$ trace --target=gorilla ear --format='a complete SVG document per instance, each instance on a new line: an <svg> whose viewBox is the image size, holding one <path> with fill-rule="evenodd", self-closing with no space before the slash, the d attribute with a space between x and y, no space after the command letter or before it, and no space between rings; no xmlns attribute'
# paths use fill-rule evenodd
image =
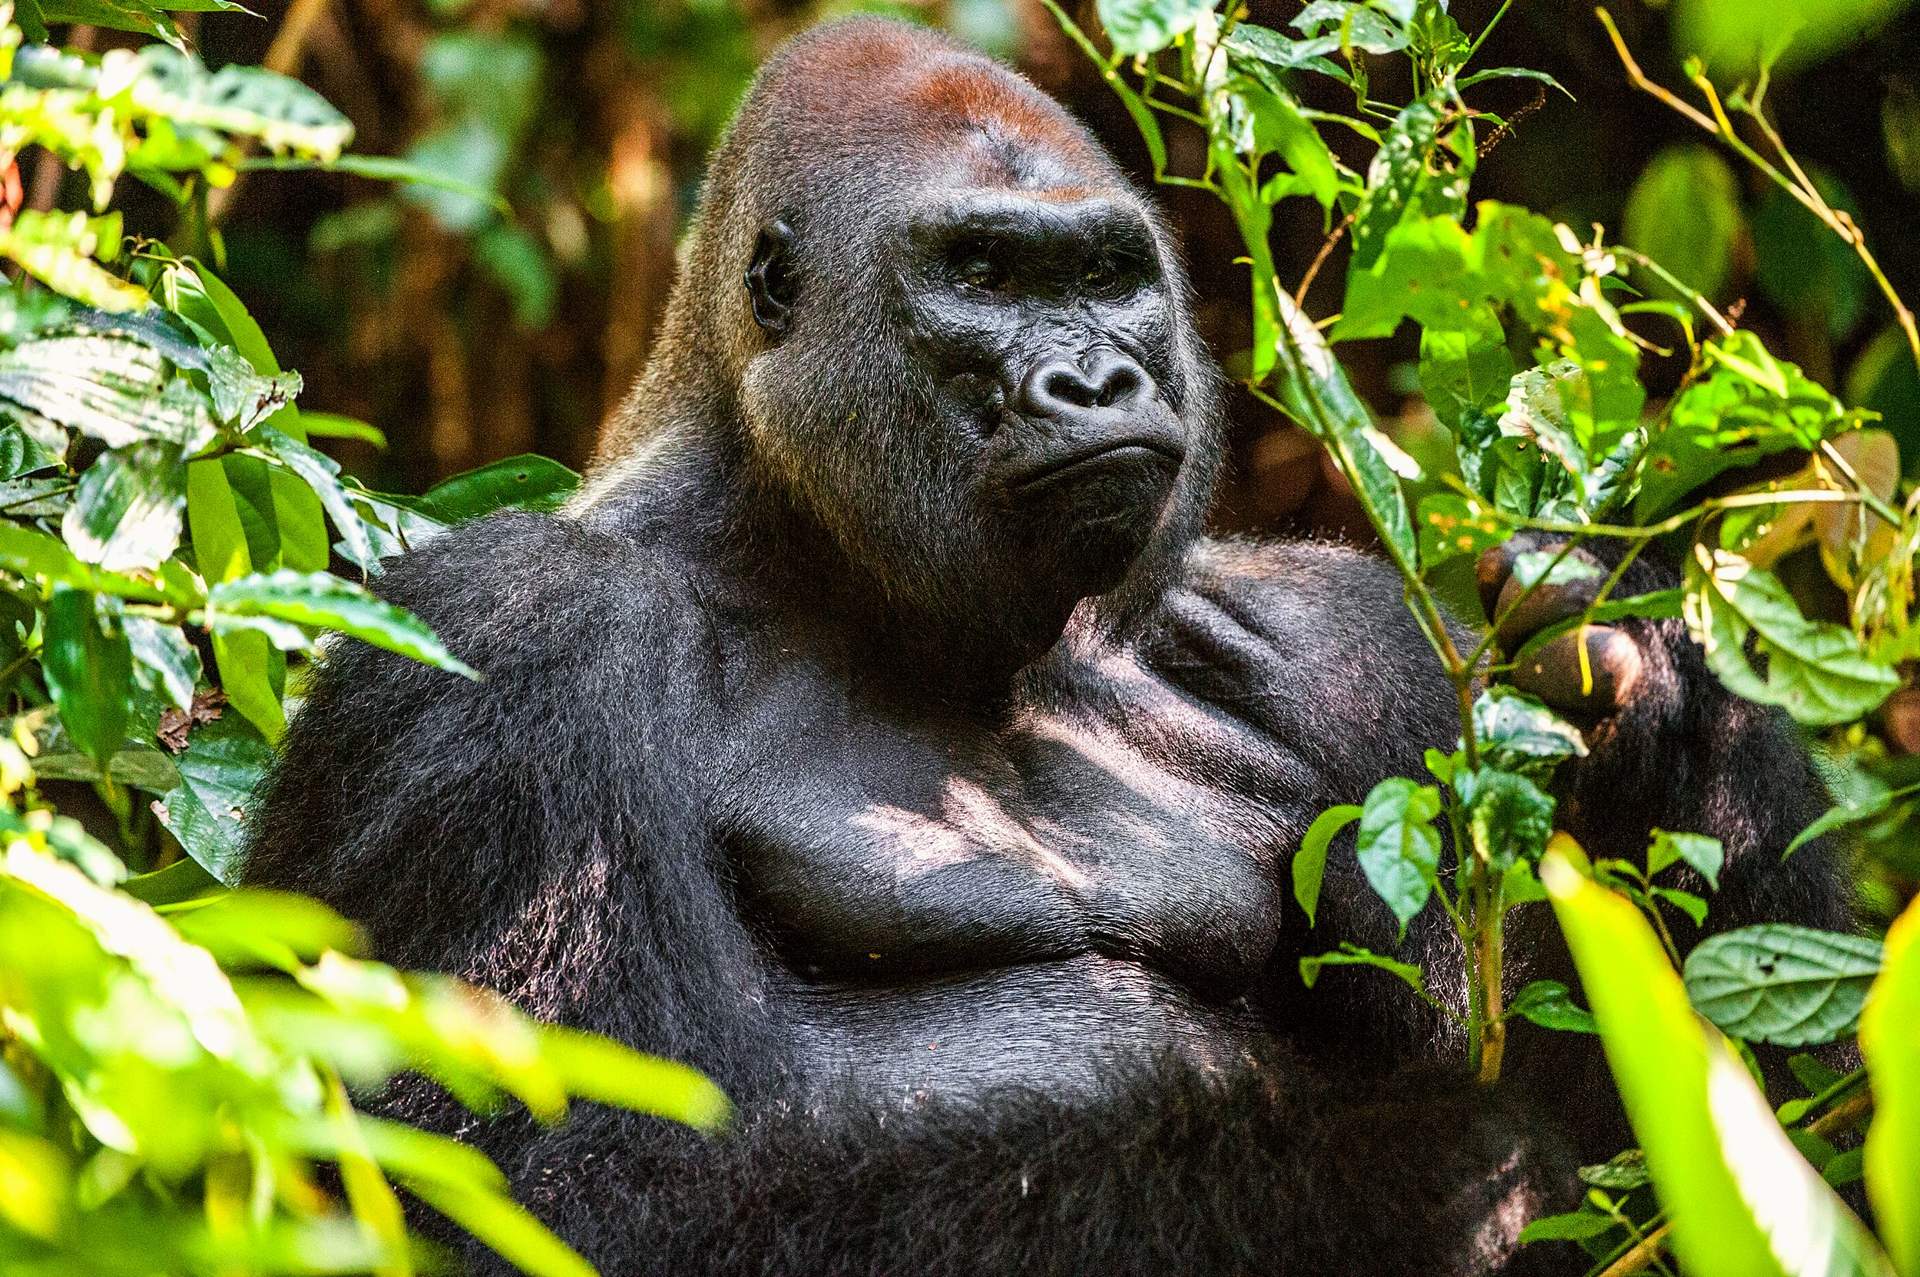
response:
<svg viewBox="0 0 1920 1277"><path fill-rule="evenodd" d="M765 224L759 231L744 279L755 323L776 340L784 335L789 325L798 284L791 267L789 252L793 238L793 231L784 221L776 220Z"/></svg>

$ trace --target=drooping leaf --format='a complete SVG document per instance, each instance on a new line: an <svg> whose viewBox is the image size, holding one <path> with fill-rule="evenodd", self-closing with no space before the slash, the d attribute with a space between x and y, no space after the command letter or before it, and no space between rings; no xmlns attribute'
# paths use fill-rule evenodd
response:
<svg viewBox="0 0 1920 1277"><path fill-rule="evenodd" d="M1599 1032L1591 1013L1574 1003L1570 990L1561 982L1549 980L1532 981L1514 995L1508 1006L1508 1014L1520 1016L1540 1026L1557 1030L1590 1033Z"/></svg>
<svg viewBox="0 0 1920 1277"><path fill-rule="evenodd" d="M1729 551L1697 544L1687 572L1685 614L1689 631L1704 650L1708 665L1732 691L1752 701L1781 706L1802 724L1822 726L1858 719L1877 707L1900 682L1894 671L1870 658L1854 631L1835 623L1808 620L1778 578ZM1754 666L1753 656L1763 662L1764 672Z"/></svg>
<svg viewBox="0 0 1920 1277"><path fill-rule="evenodd" d="M1432 823L1442 810L1438 788L1397 776L1380 782L1370 792L1363 807L1356 844L1360 864L1373 890L1385 901L1403 927L1425 906L1434 886L1441 846L1439 833Z"/></svg>
<svg viewBox="0 0 1920 1277"><path fill-rule="evenodd" d="M1379 954L1348 942L1342 942L1337 950L1300 959L1299 966L1303 982L1309 989L1314 986L1324 968L1331 966L1368 966L1387 972L1411 988L1425 1001L1434 1001L1425 986L1423 974L1419 966Z"/></svg>
<svg viewBox="0 0 1920 1277"><path fill-rule="evenodd" d="M238 715L230 714L192 729L187 750L173 760L181 779L178 787L162 795L154 811L188 854L216 878L231 885L237 878L246 844L246 805L272 760L272 750L256 729Z"/></svg>
<svg viewBox="0 0 1920 1277"><path fill-rule="evenodd" d="M116 571L154 568L171 556L180 542L182 515L186 500L186 464L184 455L174 443L152 442L104 452L81 476L72 502L62 522L63 537L79 559Z"/></svg>
<svg viewBox="0 0 1920 1277"><path fill-rule="evenodd" d="M1682 860L1697 871L1713 889L1719 889L1718 877L1724 861L1724 847L1719 839L1706 835L1687 833L1676 833L1657 828L1652 830L1648 856L1648 871L1649 877Z"/></svg>
<svg viewBox="0 0 1920 1277"><path fill-rule="evenodd" d="M92 595L80 590L57 586L46 608L42 662L48 685L64 727L77 748L103 765L119 750L125 738L132 670L130 648L115 616L100 612Z"/></svg>
<svg viewBox="0 0 1920 1277"><path fill-rule="evenodd" d="M1214 8L1214 0L1096 0L1096 7L1102 27L1118 53L1128 56L1141 56L1159 51L1193 28L1201 16Z"/></svg>
<svg viewBox="0 0 1920 1277"><path fill-rule="evenodd" d="M1852 1032L1871 983L1881 968L1881 945L1869 938L1785 924L1768 924L1741 928L1707 938L1689 954L1684 967L1687 991L1695 1007L1723 1030L1742 1039L1786 1046L1802 1046L1835 1040Z"/></svg>
<svg viewBox="0 0 1920 1277"><path fill-rule="evenodd" d="M1472 715L1485 766L1538 779L1550 775L1553 768L1568 758L1585 756L1587 748L1581 733L1538 699L1503 685L1487 687L1474 702Z"/></svg>
<svg viewBox="0 0 1920 1277"><path fill-rule="evenodd" d="M1542 852L1552 831L1555 800L1525 775L1485 767L1463 771L1454 779L1454 787L1466 814L1468 831L1475 851L1500 873L1517 860L1534 860Z"/></svg>
<svg viewBox="0 0 1920 1277"><path fill-rule="evenodd" d="M195 555L201 574L211 585L251 574L252 556L225 463L228 459L194 461L188 467L188 521ZM270 675L270 645L261 633L214 633L209 635L221 686L230 704L261 731L269 742L276 742L285 731L285 717Z"/></svg>
<svg viewBox="0 0 1920 1277"><path fill-rule="evenodd" d="M1310 825L1292 861L1292 879L1295 898L1307 916L1309 927L1314 924L1330 844L1333 837L1361 816L1362 808L1356 805L1346 804L1331 807L1320 813Z"/></svg>
<svg viewBox="0 0 1920 1277"><path fill-rule="evenodd" d="M217 633L261 627L253 623L263 620L310 631L335 630L437 668L469 677L479 677L474 670L456 658L420 619L349 581L323 573L304 574L284 571L217 583L209 591L207 607L208 627ZM271 625L266 630L275 635L283 632Z"/></svg>

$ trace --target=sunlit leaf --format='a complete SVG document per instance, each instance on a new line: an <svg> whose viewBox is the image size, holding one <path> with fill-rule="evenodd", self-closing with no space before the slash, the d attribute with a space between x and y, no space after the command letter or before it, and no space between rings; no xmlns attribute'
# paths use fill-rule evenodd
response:
<svg viewBox="0 0 1920 1277"><path fill-rule="evenodd" d="M1872 1078L1875 1112L1867 1135L1864 1166L1869 1195L1890 1252L1902 1273L1920 1272L1920 1191L1916 1190L1916 1168L1920 1168L1920 1036L1914 1029L1920 1022L1920 903L1914 903L1888 928L1884 972L1871 988L1862 1016L1860 1044Z"/></svg>

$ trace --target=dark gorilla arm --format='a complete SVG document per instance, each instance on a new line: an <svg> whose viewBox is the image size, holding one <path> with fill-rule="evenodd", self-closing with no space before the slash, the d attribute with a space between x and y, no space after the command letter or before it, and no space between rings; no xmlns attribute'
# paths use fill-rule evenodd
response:
<svg viewBox="0 0 1920 1277"><path fill-rule="evenodd" d="M1523 1105L1434 1068L1371 1083L1323 1078L1306 1060L1280 1052L1215 1075L1176 1065L1114 1073L1098 1097L1000 1093L982 1105L936 1101L902 1110L873 1095L803 1096L789 1076L780 1019L781 980L739 916L703 816L718 655L690 588L628 542L545 517L507 516L462 529L395 563L380 590L422 614L486 679L477 685L344 641L319 672L258 811L248 881L313 892L366 925L385 960L452 972L499 990L536 1015L597 1030L710 1071L740 1105L737 1127L710 1140L649 1118L579 1105L567 1126L542 1132L520 1116L478 1121L426 1084L404 1085L382 1100L385 1112L462 1134L500 1158L519 1196L609 1274L955 1272L1487 1272L1528 1215L1553 1202L1571 1163ZM477 1247L468 1259L482 1271L507 1271Z"/></svg>

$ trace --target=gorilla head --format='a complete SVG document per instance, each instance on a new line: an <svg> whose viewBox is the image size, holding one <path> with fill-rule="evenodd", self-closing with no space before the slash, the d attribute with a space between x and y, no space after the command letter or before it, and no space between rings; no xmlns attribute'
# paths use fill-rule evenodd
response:
<svg viewBox="0 0 1920 1277"><path fill-rule="evenodd" d="M927 33L876 21L835 24L793 43L767 67L713 164L657 359L601 448L602 459L641 457L692 423L661 420L660 405L693 402L727 433L732 462L762 502L816 528L844 561L821 565L821 576L844 578L847 561L892 612L937 625L946 637L981 635L1026 657L1052 642L1080 598L1145 593L1196 532L1217 463L1214 378L1189 327L1184 278L1163 230L1102 148L1055 103L1006 68ZM768 549L792 554L792 527Z"/></svg>

